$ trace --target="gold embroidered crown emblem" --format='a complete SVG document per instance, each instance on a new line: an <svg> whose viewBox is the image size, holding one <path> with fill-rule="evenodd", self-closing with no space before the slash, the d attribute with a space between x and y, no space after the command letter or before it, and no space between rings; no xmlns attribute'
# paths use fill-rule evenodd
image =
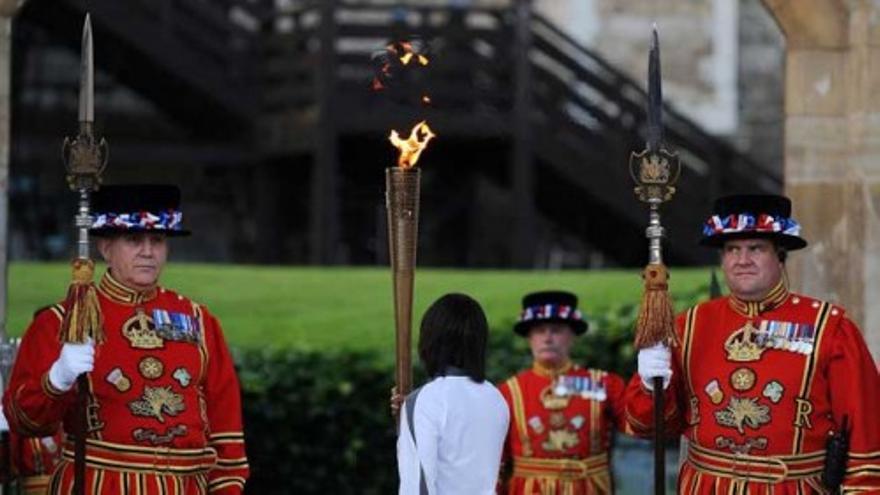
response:
<svg viewBox="0 0 880 495"><path fill-rule="evenodd" d="M725 342L724 347L727 352L727 359L736 362L746 362L759 360L765 349L758 345L754 340L756 329L751 322L747 322L744 326L732 334L728 338Z"/></svg>
<svg viewBox="0 0 880 495"><path fill-rule="evenodd" d="M123 326L122 332L124 337L129 341L131 347L141 349L155 349L164 347L164 340L157 335L152 319L139 310L136 315L127 320Z"/></svg>
<svg viewBox="0 0 880 495"><path fill-rule="evenodd" d="M553 386L548 386L541 392L540 399L545 409L554 410L563 409L567 407L570 401L570 396L556 395L552 390Z"/></svg>

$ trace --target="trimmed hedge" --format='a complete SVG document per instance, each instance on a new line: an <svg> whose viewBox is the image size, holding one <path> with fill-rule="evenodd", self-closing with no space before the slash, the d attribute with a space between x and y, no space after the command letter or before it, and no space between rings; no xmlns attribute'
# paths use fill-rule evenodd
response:
<svg viewBox="0 0 880 495"><path fill-rule="evenodd" d="M380 494L397 493L395 426L389 411L389 393L393 383L393 369L374 352L320 352L289 350L236 352L242 391L248 455L252 471L246 492L253 494ZM577 363L616 372L628 379L635 367L632 329L637 310L634 305L620 305L590 318L590 331L578 340L572 355ZM492 330L487 375L497 383L530 364L527 342L511 333L512 319L506 328ZM706 293L702 290L678 303L682 307L691 304ZM416 384L424 382L424 373L417 365L414 380Z"/></svg>
<svg viewBox="0 0 880 495"><path fill-rule="evenodd" d="M263 353L253 351L241 354L239 375L242 387L246 443L252 474L247 486L247 493L264 495L293 493L306 494L344 493L373 494L395 493L397 482L395 449L396 435L388 406L389 392L393 382L393 373L388 367L377 366L375 357L365 353L323 353L288 350Z"/></svg>

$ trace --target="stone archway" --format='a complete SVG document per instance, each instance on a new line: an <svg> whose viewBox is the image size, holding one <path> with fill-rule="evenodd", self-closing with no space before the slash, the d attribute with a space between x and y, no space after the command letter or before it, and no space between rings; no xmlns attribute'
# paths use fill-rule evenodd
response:
<svg viewBox="0 0 880 495"><path fill-rule="evenodd" d="M792 257L789 268L793 289L842 304L862 330L875 357L880 358L880 204L880 4L866 0L845 1L841 0L762 0L786 37L785 110L785 190L794 202L794 213L811 245L804 253Z"/></svg>

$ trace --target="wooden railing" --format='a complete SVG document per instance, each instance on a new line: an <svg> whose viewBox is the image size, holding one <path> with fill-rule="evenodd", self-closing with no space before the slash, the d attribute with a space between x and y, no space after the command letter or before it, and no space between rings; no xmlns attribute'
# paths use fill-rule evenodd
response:
<svg viewBox="0 0 880 495"><path fill-rule="evenodd" d="M391 38L415 36L431 42L430 90L434 105L428 112L433 126L444 136L474 139L489 137L516 139L514 120L523 114L530 121L531 153L539 167L548 167L561 179L569 182L607 208L609 214L633 226L645 223L645 212L635 204L627 163L630 152L644 148L646 94L643 81L634 81L536 13L532 13L527 47L520 46L512 4L506 8L469 8L465 11L446 8L414 7L398 9L337 2L335 9L324 2L312 2L273 17L284 18L291 32L265 34L260 134L264 149L278 154L306 152L314 147L316 122L321 120L339 134L382 131L412 121L426 110L404 103L417 101L418 95L399 90L391 97L369 91L369 82L375 71L370 55ZM666 140L681 154L684 168L676 200L665 211L667 227L681 235L670 241L672 252L693 252L690 246L698 231L693 212L708 211L712 199L720 193L738 191L767 192L780 190L782 181L723 140L709 134L667 104L664 116ZM526 111L515 108L515 93L523 73L514 70L518 49L528 52L530 90ZM537 209L556 218L558 214L539 203ZM322 22L321 13L333 18L333 23Z"/></svg>
<svg viewBox="0 0 880 495"><path fill-rule="evenodd" d="M474 140L497 138L514 151L497 153L500 161L511 155L507 176L495 174L492 179L505 187L511 187L524 162L534 168L538 181L523 190L536 190L532 198L539 213L557 222L566 221L552 202L540 200L540 188L564 182L592 204L601 204L603 213L633 228L644 224L644 212L634 204L627 164L629 153L644 147L645 103L644 81L634 81L533 11L524 32L515 8L520 0L511 0L507 6L470 8L377 6L339 0L300 1L283 8L273 0L140 0L96 2L65 0L61 2L35 2L49 20L58 4L69 12L55 15L54 28L70 29L69 11L83 13L88 6L98 30L113 34L112 46L102 39L95 46L109 56L133 58L117 62L118 78L194 129L214 128L218 120L227 124L227 132L253 141L262 156L317 155L319 175L312 188L314 217L311 224L333 226L336 207L328 204L339 181L337 137L402 129L427 113L434 128L444 137ZM696 233L694 211L707 211L711 199L722 192L744 191L767 192L781 189L781 179L668 106L664 116L666 140L680 152L685 167L675 202L663 212L671 231ZM372 92L369 84L377 68L370 56L389 40L416 36L431 43L430 64L419 84L398 86L391 92ZM414 104L426 86L434 103L429 109ZM681 249L671 240L672 252L688 252L688 236L679 236ZM587 202L572 202L569 209L584 209Z"/></svg>
<svg viewBox="0 0 880 495"><path fill-rule="evenodd" d="M28 4L24 12L32 22L41 23L62 40L77 49L82 16L89 11L95 32L95 48L98 67L149 99L173 117L189 126L197 133L212 126L205 126L205 119L227 122L228 129L247 130L255 116L258 90L254 85L259 60L257 56L259 23L255 14L247 10L253 3L244 1L164 0L137 0L90 2L86 0L67 0L55 1L37 0ZM252 26L246 25L249 18Z"/></svg>

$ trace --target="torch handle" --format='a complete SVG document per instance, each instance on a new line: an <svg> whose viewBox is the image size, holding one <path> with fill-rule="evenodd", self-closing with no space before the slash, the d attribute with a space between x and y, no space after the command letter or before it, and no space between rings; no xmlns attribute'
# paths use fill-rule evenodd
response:
<svg viewBox="0 0 880 495"><path fill-rule="evenodd" d="M412 389L412 358L411 354L412 344L411 332L412 310L412 300L414 273L394 273L395 294L396 358L395 378L397 390L401 396L406 397Z"/></svg>

